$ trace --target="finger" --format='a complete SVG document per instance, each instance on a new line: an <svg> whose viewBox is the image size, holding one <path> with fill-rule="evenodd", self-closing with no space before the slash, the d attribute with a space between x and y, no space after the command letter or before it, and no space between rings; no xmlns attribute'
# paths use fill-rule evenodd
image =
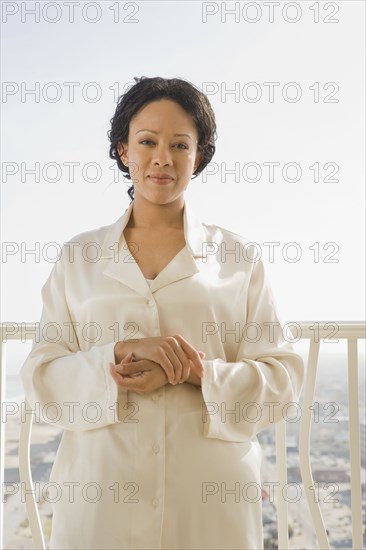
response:
<svg viewBox="0 0 366 550"><path fill-rule="evenodd" d="M116 371L124 376L125 376L140 372L145 372L143 371L151 370L151 368L146 361L142 360L141 361L137 361L126 363L125 364L116 366Z"/></svg>
<svg viewBox="0 0 366 550"><path fill-rule="evenodd" d="M187 342L181 335L174 336L179 342L184 351L188 357L192 361L194 370L199 377L203 377L203 365L199 354L196 349Z"/></svg>
<svg viewBox="0 0 366 550"><path fill-rule="evenodd" d="M189 366L185 375L184 378L182 378L179 382L179 384L181 384L185 382L188 378L191 370L191 366Z"/></svg>
<svg viewBox="0 0 366 550"><path fill-rule="evenodd" d="M178 342L177 343L177 347L176 352L179 359L182 365L181 375L179 379L177 379L177 374L179 373L176 373L176 381L179 383L186 381L188 377L190 372L191 366L190 362L187 356Z"/></svg>
<svg viewBox="0 0 366 550"><path fill-rule="evenodd" d="M145 388L146 384L145 376L136 376L132 377L124 377L119 385L129 390L130 391L134 391L138 393L142 393Z"/></svg>
<svg viewBox="0 0 366 550"><path fill-rule="evenodd" d="M174 349L180 361L182 366L182 370L181 375L179 380L178 377L179 371L176 372L175 380L174 384L181 383L187 380L191 369L192 368L201 379L203 376L203 366L201 362L201 356L206 354L203 352L199 352L194 348L182 337L179 334L178 337L173 337L174 345L175 343ZM190 358L181 344L183 339L186 345L185 349L189 348L192 352Z"/></svg>
<svg viewBox="0 0 366 550"><path fill-rule="evenodd" d="M117 373L115 366L113 363L109 363L110 371L112 377L118 386L121 382L123 380L121 375Z"/></svg>
<svg viewBox="0 0 366 550"><path fill-rule="evenodd" d="M109 364L110 366L113 365L113 368L117 370L118 374L122 372L122 366L126 363L128 363L132 361L132 359L133 353L131 352L128 354L123 358L122 358L121 362L117 364L111 363Z"/></svg>
<svg viewBox="0 0 366 550"><path fill-rule="evenodd" d="M118 368L122 369L121 368L121 367L116 366L110 362L109 367L110 365L110 371L113 378L118 385L122 385L121 384L125 378L133 378L137 376L141 376L143 374L142 372L138 372L130 375L120 374L122 373L118 372Z"/></svg>
<svg viewBox="0 0 366 550"><path fill-rule="evenodd" d="M171 339L171 343L173 347L173 350L179 362L178 366L175 366L175 383L180 383L185 381L188 377L190 372L191 366L190 359L182 348L181 341L177 338L173 336ZM193 347L192 350L196 351Z"/></svg>
<svg viewBox="0 0 366 550"><path fill-rule="evenodd" d="M175 370L178 368L177 365L179 362L175 354L169 345L166 347L160 347L159 350L158 357L156 361L163 369L167 376L169 383L174 384L175 382Z"/></svg>
<svg viewBox="0 0 366 550"><path fill-rule="evenodd" d="M184 366L184 356L182 364L182 357L179 356L182 355L178 352L182 351L178 343L174 340L175 341L171 343L173 347L169 344L166 352L168 359L173 366L173 378L171 383L175 385L181 380L183 370Z"/></svg>
<svg viewBox="0 0 366 550"><path fill-rule="evenodd" d="M128 363L132 362L133 352L128 353L121 361L119 365Z"/></svg>

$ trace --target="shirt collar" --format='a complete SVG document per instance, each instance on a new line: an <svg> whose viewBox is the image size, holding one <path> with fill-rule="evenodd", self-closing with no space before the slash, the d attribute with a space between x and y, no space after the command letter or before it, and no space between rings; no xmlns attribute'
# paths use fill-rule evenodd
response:
<svg viewBox="0 0 366 550"><path fill-rule="evenodd" d="M195 257L203 257L203 245L206 241L206 237L202 221L199 219L191 204L184 200L183 215L184 235L187 246L191 254ZM112 251L116 242L118 242L121 246L125 241L123 234L123 232L130 218L134 205L134 201L132 201L123 214L116 222L108 227L106 235L102 245L102 257L109 258L113 256Z"/></svg>

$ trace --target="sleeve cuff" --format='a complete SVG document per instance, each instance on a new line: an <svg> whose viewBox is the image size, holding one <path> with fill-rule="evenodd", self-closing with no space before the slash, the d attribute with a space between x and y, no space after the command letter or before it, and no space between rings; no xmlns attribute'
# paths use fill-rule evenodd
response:
<svg viewBox="0 0 366 550"><path fill-rule="evenodd" d="M213 398L212 391L214 380L215 364L214 366L215 359L213 360L202 360L204 368L204 375L201 382L201 387L203 399L204 401L202 413L203 429L203 436L209 438L213 438L226 439L221 435L220 428L220 418L217 412L221 404L215 402Z"/></svg>
<svg viewBox="0 0 366 550"><path fill-rule="evenodd" d="M123 421L123 416L127 414L127 388L118 388L110 373L109 363L115 364L114 348L116 343L112 342L113 343L106 344L104 348L104 357L103 364L106 386L107 399L106 408L106 414L107 422L111 424L114 423L119 423Z"/></svg>

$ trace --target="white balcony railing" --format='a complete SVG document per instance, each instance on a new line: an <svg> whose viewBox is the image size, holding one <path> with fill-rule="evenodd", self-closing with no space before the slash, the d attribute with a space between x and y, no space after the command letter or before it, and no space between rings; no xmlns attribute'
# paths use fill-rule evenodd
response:
<svg viewBox="0 0 366 550"><path fill-rule="evenodd" d="M346 340L348 352L348 393L349 415L349 435L351 487L352 537L352 549L363 549L360 443L359 394L358 369L358 340L366 338L366 322L333 322L313 321L311 322L289 322L288 327L296 327L296 338L310 340L305 382L303 388L303 400L299 439L299 455L301 476L313 526L320 548L329 550L330 546L319 504L313 494L314 483L310 461L310 441L314 395L321 339ZM22 422L19 445L19 470L22 489L35 548L45 548L44 540L35 497L29 490L33 487L32 482L29 455L32 415L28 414L25 422ZM7 340L19 340L32 339L37 325L30 323L4 323L0 325L1 335L0 381L1 411L5 400L6 346ZM279 484L283 487L287 484L286 422L283 420L276 424L276 463ZM278 532L278 547L282 550L289 549L288 520L288 508L286 499L278 498L276 504ZM4 478L5 440L5 424L2 420L0 424L1 433L0 472L2 482ZM4 504L3 497L0 501L0 533L3 533ZM2 538L0 536L0 548L4 547Z"/></svg>

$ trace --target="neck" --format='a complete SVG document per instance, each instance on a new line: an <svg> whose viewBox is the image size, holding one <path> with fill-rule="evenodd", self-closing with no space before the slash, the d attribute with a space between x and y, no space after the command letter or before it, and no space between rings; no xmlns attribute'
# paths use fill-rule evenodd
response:
<svg viewBox="0 0 366 550"><path fill-rule="evenodd" d="M127 226L142 229L183 229L183 218L184 196L179 197L176 201L166 204L156 204L148 201L139 195L135 195L131 215Z"/></svg>

